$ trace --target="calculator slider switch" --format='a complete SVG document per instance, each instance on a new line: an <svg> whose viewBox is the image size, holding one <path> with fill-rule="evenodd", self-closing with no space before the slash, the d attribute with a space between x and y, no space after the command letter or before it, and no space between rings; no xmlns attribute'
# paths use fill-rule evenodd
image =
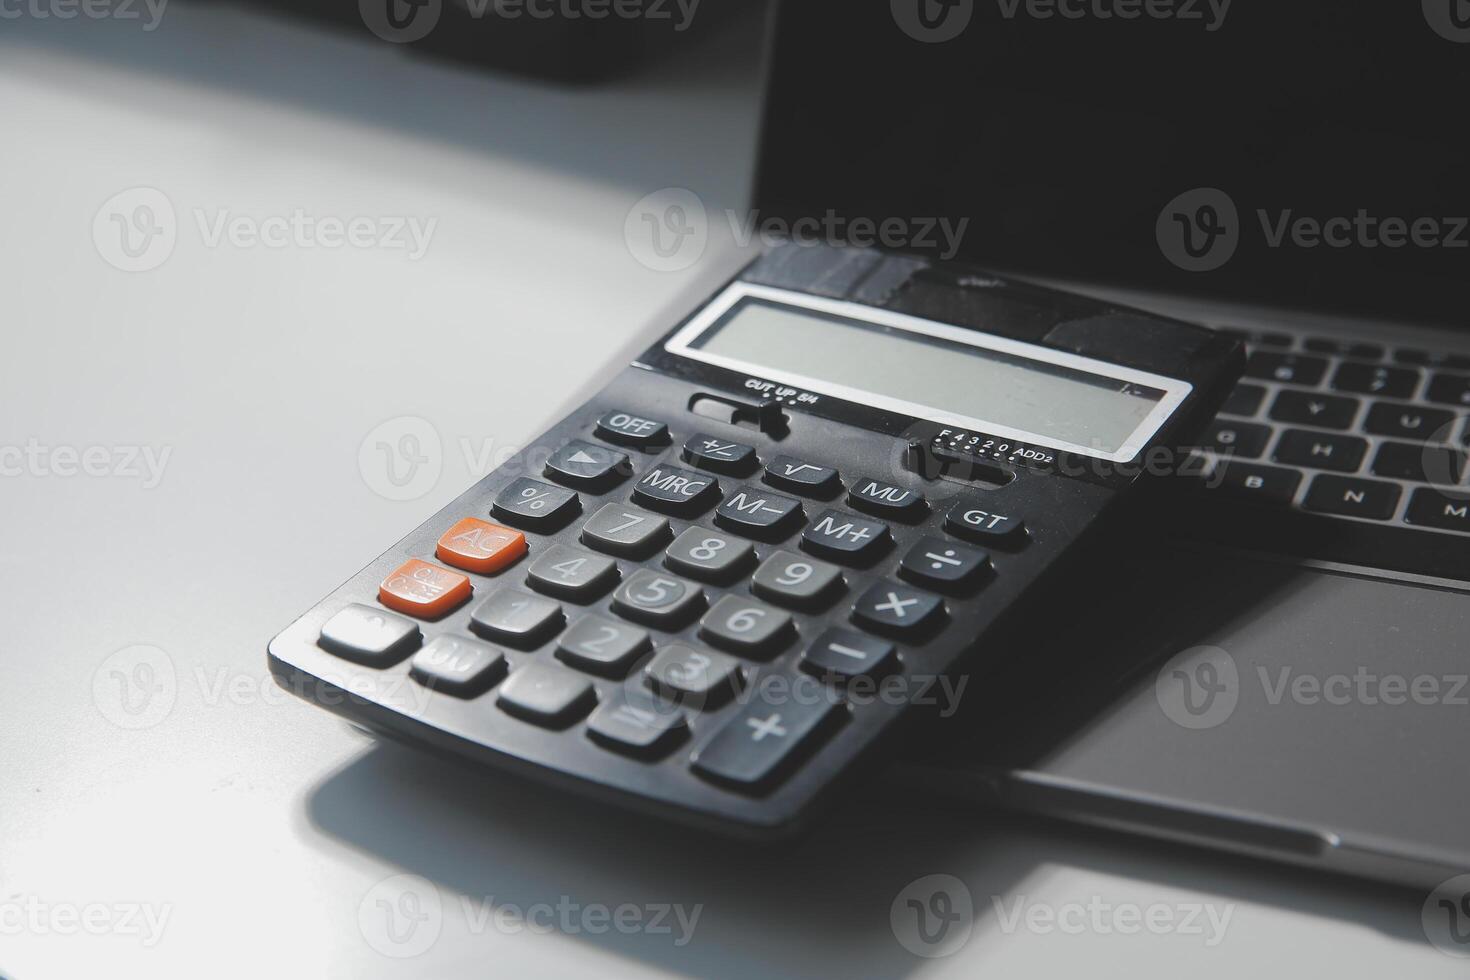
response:
<svg viewBox="0 0 1470 980"><path fill-rule="evenodd" d="M700 392L691 397L688 408L694 414L728 424L742 424L752 426L764 433L771 435L780 435L788 430L788 420L779 403L774 401L755 402L728 396Z"/></svg>

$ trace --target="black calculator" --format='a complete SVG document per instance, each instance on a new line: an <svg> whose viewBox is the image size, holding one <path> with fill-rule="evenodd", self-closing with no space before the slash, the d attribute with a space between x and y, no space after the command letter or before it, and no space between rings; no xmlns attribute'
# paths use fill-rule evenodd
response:
<svg viewBox="0 0 1470 980"><path fill-rule="evenodd" d="M1045 577L1085 548L1123 494L1183 452L1223 400L1243 367L1238 342L1197 327L995 277L969 267L861 249L791 245L769 250L532 446L491 473L286 628L268 646L272 673L285 688L381 733L664 816L757 838L799 829L841 783L870 766L905 718L951 704L994 665L1027 652L986 646L995 624L1024 610L1042 632L1065 605L1047 606Z"/></svg>

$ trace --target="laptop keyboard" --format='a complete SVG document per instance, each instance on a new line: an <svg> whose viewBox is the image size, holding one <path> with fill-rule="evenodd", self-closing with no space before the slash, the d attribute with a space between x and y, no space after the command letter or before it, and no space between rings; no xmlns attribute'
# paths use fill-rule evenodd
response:
<svg viewBox="0 0 1470 980"><path fill-rule="evenodd" d="M1279 333L1226 330L1246 341L1250 356L1246 374L1201 442L1212 462L1206 483L1216 492L1279 508L1289 508L1348 521L1372 523L1436 535L1470 535L1470 488L1467 484L1467 451L1470 447L1470 355Z"/></svg>

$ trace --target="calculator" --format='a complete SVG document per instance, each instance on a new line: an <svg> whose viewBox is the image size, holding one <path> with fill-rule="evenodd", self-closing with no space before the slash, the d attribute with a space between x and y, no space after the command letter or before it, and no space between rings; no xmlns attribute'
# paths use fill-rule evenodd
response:
<svg viewBox="0 0 1470 980"><path fill-rule="evenodd" d="M268 646L273 677L290 691L389 737L700 826L758 839L797 831L852 777L869 770L909 719L949 708L992 667L1027 650L986 645L1000 621L1024 615L1040 633L1068 613L1064 595L1048 596L1048 579L1090 541L1158 461L1182 454L1215 413L1244 366L1238 342L1205 329L997 277L965 266L861 249L790 244L765 253L529 448L484 478L284 630Z"/></svg>

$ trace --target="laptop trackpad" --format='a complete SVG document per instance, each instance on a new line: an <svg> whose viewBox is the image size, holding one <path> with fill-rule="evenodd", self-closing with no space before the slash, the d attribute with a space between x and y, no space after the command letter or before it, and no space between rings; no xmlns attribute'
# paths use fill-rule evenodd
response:
<svg viewBox="0 0 1470 980"><path fill-rule="evenodd" d="M1470 867L1470 779L1466 779L1470 732L1470 594L1210 552L1163 549L1164 554L1139 560L1129 574L1116 576L1117 597L1152 597L1136 632L1110 657L1089 655L1100 648L1097 629L1063 638L1056 664L1085 662L1038 714L1056 719L1040 742L1007 744L989 722L987 737L968 743L988 762L1120 793L1161 798L1193 808L1223 808L1339 836L1352 845L1452 856ZM1011 731L1037 728L1037 715L1007 721ZM1100 683L1130 668L1134 671L1125 685ZM1087 690L1114 692L1099 699Z"/></svg>

